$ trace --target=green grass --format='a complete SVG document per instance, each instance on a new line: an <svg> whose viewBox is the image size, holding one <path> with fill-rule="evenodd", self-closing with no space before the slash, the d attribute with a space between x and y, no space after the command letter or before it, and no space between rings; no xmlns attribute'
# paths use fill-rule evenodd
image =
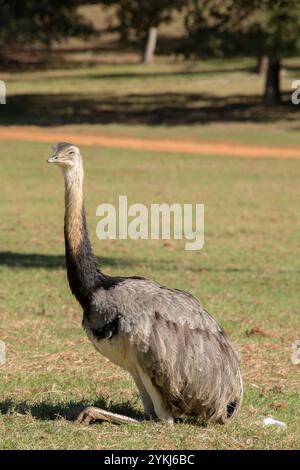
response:
<svg viewBox="0 0 300 470"><path fill-rule="evenodd" d="M300 145L299 122L299 106L291 105L292 81L299 77L299 60L287 60L283 62L282 85L284 102L281 106L267 107L262 104L261 96L263 92L264 78L254 73L255 62L251 59L199 61L193 62L175 62L165 58L158 58L156 63L146 67L140 64L96 65L87 66L83 59L82 66L56 70L31 70L13 73L2 73L0 79L6 79L8 98L6 107L2 106L0 110L0 125L21 124L30 124L62 127L67 131L103 133L109 135L124 135L147 138L182 139L222 141L226 140L252 144L279 145Z"/></svg>
<svg viewBox="0 0 300 470"><path fill-rule="evenodd" d="M81 310L70 293L64 268L63 233L63 182L60 174L44 162L51 151L47 144L0 141L1 197L0 244L0 337L7 345L7 364L0 367L0 447L5 449L60 448L151 449L262 448L266 449L299 448L300 444L300 368L291 362L292 342L300 337L299 296L299 268L300 222L298 213L300 162L295 160L246 159L154 153L82 147L86 166L86 202L91 238L103 269L110 274L137 274L152 278L164 284L187 290L196 295L227 331L239 352L245 383L244 403L238 417L227 425L202 427L183 421L170 428L160 423L146 422L138 428L100 423L89 426L77 425L67 419L73 410L85 404L97 404L141 418L142 407L135 387L128 374L111 364L93 349L81 328ZM252 72L254 64L250 59L188 63L167 61L163 58L149 67L133 64L83 66L61 70L32 71L2 74L0 78L6 80L8 94L7 105L0 107L0 125L31 124L56 127L61 130L147 138L207 140L218 141L227 140L249 144L300 145L298 108L288 105L291 81L299 76L299 61L285 61L282 81L285 103L272 109L261 105L263 79ZM96 207L102 202L116 203L121 194L127 194L129 203L139 202L148 205L154 202L205 203L205 247L199 252L184 251L184 241L99 241L96 237ZM262 427L262 418L270 415L285 422L288 431Z"/></svg>
<svg viewBox="0 0 300 470"><path fill-rule="evenodd" d="M227 331L239 352L245 383L244 402L238 417L227 425L202 427L183 421L171 428L160 423L146 422L139 427L99 423L88 426L74 424L66 418L71 410L83 404L100 404L141 418L142 407L135 387L128 374L110 363L94 350L81 328L81 310L70 293L64 268L63 235L63 181L58 171L44 162L51 151L48 145L38 143L0 142L1 170L0 337L7 344L7 364L0 366L0 447L4 449L207 449L266 449L299 448L300 368L291 362L291 343L300 337L299 296L300 269L299 265L300 223L298 211L300 167L299 161L173 155L82 147L86 170L86 202L91 238L103 268L109 274L137 274L152 278L164 284L187 290L196 295ZM99 241L96 237L96 206L102 202L116 203L120 194L127 194L129 203L176 202L205 203L205 246L201 252L187 252L182 241ZM262 427L262 418L270 415L287 423L287 430ZM30 85L21 80L13 86L25 87ZM36 81L36 93L42 84ZM167 129L160 132L172 133Z"/></svg>

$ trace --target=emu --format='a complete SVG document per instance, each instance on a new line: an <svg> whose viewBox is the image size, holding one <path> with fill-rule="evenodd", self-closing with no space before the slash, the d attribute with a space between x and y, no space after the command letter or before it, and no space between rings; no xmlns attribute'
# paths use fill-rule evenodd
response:
<svg viewBox="0 0 300 470"><path fill-rule="evenodd" d="M83 163L79 147L63 142L53 146L54 154L47 161L55 164L62 169L65 185L65 211L64 228L67 275L71 291L83 309L82 325L92 343L101 354L130 373L140 393L146 416L173 424L174 419L185 416L200 418L206 422L224 423L236 414L241 404L243 389L241 373L234 349L216 321L192 295L180 290L166 287L142 277L112 277L102 272L93 253L88 234L83 195ZM87 407L78 415L78 421L88 423L93 419L103 419L118 423L140 423L131 418L94 407Z"/></svg>

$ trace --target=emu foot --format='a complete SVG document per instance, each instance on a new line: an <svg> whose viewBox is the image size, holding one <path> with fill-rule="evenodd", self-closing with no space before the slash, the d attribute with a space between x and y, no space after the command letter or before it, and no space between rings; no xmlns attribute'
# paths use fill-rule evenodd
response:
<svg viewBox="0 0 300 470"><path fill-rule="evenodd" d="M141 424L140 422L132 418L119 414L110 412L96 407L91 406L84 409L77 417L76 422L79 423L90 424L91 421L99 420L103 420L113 422L117 424Z"/></svg>

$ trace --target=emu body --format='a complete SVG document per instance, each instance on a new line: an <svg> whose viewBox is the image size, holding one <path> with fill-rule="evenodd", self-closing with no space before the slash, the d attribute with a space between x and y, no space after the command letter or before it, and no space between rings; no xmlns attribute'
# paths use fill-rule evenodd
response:
<svg viewBox="0 0 300 470"><path fill-rule="evenodd" d="M88 234L83 199L83 164L79 149L72 144L60 143L54 147L55 155L47 161L59 164L63 171L65 182L65 241L67 272L71 290L83 308L83 327L92 343L99 352L116 364L126 369L132 376L139 390L143 402L146 415L164 420L170 423L176 418L183 416L199 417L206 421L224 423L235 415L241 404L243 390L241 374L236 355L229 341L218 324L192 295L180 290L168 288L141 277L111 277L102 273L94 256ZM82 412L78 420L88 421L92 418L106 419L117 422L137 422L127 417L91 407Z"/></svg>

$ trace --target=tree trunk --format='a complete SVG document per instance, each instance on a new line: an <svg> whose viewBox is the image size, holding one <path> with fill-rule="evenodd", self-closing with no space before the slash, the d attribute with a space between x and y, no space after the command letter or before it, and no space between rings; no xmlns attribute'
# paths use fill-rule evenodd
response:
<svg viewBox="0 0 300 470"><path fill-rule="evenodd" d="M280 91L280 59L274 59L269 57L268 62L265 85L264 100L265 104L270 105L274 105L280 103L281 98Z"/></svg>
<svg viewBox="0 0 300 470"><path fill-rule="evenodd" d="M268 56L260 56L257 60L257 62L256 73L263 76L266 76L268 68L269 58Z"/></svg>
<svg viewBox="0 0 300 470"><path fill-rule="evenodd" d="M157 27L150 27L149 30L143 57L143 63L146 64L151 63L153 60L154 55L157 41Z"/></svg>

